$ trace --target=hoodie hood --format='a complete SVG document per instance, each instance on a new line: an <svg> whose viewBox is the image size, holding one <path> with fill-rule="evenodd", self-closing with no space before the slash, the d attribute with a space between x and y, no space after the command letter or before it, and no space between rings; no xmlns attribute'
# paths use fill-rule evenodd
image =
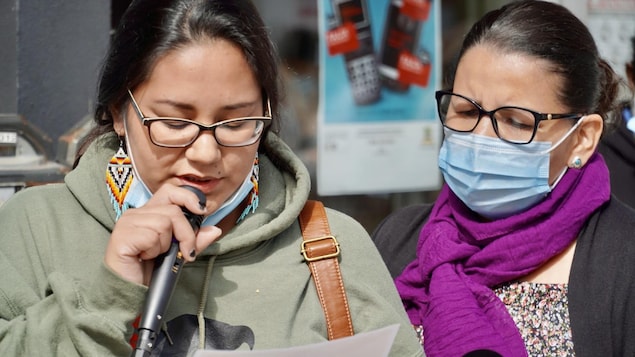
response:
<svg viewBox="0 0 635 357"><path fill-rule="evenodd" d="M82 156L76 168L74 169L65 176L64 180L68 188L85 210L101 224L112 232L116 219L116 214L109 195L106 180L106 173L108 162L115 154L119 147L119 139L114 132L97 137Z"/></svg>

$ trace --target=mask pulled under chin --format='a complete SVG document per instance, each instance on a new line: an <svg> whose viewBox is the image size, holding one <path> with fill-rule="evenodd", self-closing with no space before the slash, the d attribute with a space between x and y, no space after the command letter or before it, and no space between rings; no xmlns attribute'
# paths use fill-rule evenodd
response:
<svg viewBox="0 0 635 357"><path fill-rule="evenodd" d="M549 186L549 173L550 153L561 141L552 147L550 142L539 142L535 141L525 145L518 145L507 143L499 139L468 133L458 133L445 128L445 138L439 154L439 167L447 184L462 202L472 210L480 215L489 219L500 219L519 213L536 204L546 197L566 173L566 166L553 185Z"/></svg>
<svg viewBox="0 0 635 357"><path fill-rule="evenodd" d="M251 181L251 171L236 192L222 204L223 205L210 215L206 216L201 225L202 226L211 226L215 225L219 222L237 207L244 200L254 187ZM152 194L143 182L135 176L127 194L123 202L129 207L138 208L146 204L152 196Z"/></svg>

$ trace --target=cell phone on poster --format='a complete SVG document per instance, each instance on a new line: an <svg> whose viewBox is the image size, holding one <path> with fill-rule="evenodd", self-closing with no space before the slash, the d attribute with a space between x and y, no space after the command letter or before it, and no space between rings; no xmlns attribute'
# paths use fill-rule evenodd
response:
<svg viewBox="0 0 635 357"><path fill-rule="evenodd" d="M391 90L398 92L404 92L408 90L411 85L399 81L399 72L398 67L399 57L402 51L407 51L413 54L419 52L419 42L421 34L421 30L423 22L406 15L401 10L403 4L403 0L391 0L389 4L380 48L378 69L380 74L382 85Z"/></svg>
<svg viewBox="0 0 635 357"><path fill-rule="evenodd" d="M359 49L349 52L343 54L349 81L353 97L357 105L364 105L373 103L380 99L381 89L381 83L373 41L369 12L366 0L331 0L333 8L335 21L339 26L347 22L354 24L359 42Z"/></svg>

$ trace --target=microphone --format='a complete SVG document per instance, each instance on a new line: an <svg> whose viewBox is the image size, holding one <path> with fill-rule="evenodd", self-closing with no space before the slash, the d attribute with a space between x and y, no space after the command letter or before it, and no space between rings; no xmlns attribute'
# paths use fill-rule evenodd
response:
<svg viewBox="0 0 635 357"><path fill-rule="evenodd" d="M181 271L184 259L179 249L178 241L172 237L172 242L168 251L158 256L155 260L153 272L138 330L137 346L130 356L139 357L141 356L148 357L155 345L156 339L162 322L163 316L166 310L175 287L177 279ZM204 217L201 215L195 215L186 208L182 206L182 210L195 232L199 229ZM198 196L200 205L204 206L206 202L206 198L203 192L196 188L191 186L183 185L182 187L194 193Z"/></svg>

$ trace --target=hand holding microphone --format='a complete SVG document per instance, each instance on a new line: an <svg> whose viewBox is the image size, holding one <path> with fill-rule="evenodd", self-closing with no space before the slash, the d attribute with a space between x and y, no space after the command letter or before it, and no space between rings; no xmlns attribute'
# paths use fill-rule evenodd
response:
<svg viewBox="0 0 635 357"><path fill-rule="evenodd" d="M137 346L131 356L149 356L155 344L157 334L163 321L163 317L168 305L182 267L185 261L183 256L179 249L179 244L177 240L173 238L169 250L155 259L153 272L145 304L138 329L138 335ZM198 231L203 220L203 216L194 214L184 207L182 207L182 211L195 232ZM204 207L206 200L205 195L199 190L190 186L180 186L198 195L200 206Z"/></svg>
<svg viewBox="0 0 635 357"><path fill-rule="evenodd" d="M149 285L155 259L170 248L174 237L178 239L181 252L186 261L194 261L193 253L200 252L216 240L222 234L219 228L211 226L202 228L196 233L184 215L182 208L186 208L195 215L203 215L207 213L204 206L200 205L198 196L186 189L169 184L165 184L156 191L143 207L126 210L116 223L110 237L105 254L104 261L108 268L124 279L137 284Z"/></svg>

